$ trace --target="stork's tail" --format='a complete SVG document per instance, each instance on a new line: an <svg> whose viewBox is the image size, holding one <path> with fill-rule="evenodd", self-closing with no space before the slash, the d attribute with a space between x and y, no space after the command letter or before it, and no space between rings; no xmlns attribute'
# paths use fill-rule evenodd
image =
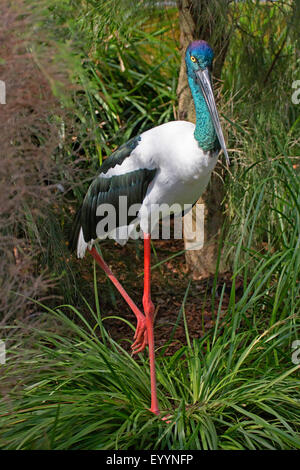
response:
<svg viewBox="0 0 300 470"><path fill-rule="evenodd" d="M82 205L77 212L73 223L69 240L69 247L72 252L76 250L77 254L77 257L82 258L84 257L88 244L85 242L81 225L81 219Z"/></svg>

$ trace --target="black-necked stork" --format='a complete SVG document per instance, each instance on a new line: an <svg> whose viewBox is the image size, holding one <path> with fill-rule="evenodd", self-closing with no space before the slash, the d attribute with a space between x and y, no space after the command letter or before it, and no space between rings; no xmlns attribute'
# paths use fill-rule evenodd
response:
<svg viewBox="0 0 300 470"><path fill-rule="evenodd" d="M153 325L154 319L154 306L151 300L150 284L151 222L154 213L160 205L178 206L181 212L185 204L193 205L205 190L217 161L221 147L229 164L229 160L213 94L210 74L213 58L213 50L204 40L192 42L187 48L185 57L188 80L196 110L196 124L184 121L169 122L146 131L122 145L104 161L97 176L90 186L75 220L71 244L77 251L77 257L83 258L87 249L109 277L133 311L137 319L137 326L132 347L133 353L139 353L148 344L149 348L151 391L151 412L159 414L156 386ZM122 287L94 246L94 241L108 235L121 243L126 242L132 230L136 228L138 223L144 240L144 288L143 299L144 315ZM127 209L137 204L138 210L133 213L129 211L125 214L121 206L126 197ZM114 223L106 219L110 207L114 208L116 217L112 219Z"/></svg>

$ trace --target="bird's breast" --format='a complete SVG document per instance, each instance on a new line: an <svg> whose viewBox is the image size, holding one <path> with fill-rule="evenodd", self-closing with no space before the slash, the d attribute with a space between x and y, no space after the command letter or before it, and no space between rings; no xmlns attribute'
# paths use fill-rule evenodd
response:
<svg viewBox="0 0 300 470"><path fill-rule="evenodd" d="M199 147L198 143L194 137L195 124L184 121L174 121L154 128L142 134L142 139L137 151L141 153L150 166L158 168L165 178L171 181L179 181L187 183L204 178L213 170L217 160L217 155L209 151L205 151Z"/></svg>

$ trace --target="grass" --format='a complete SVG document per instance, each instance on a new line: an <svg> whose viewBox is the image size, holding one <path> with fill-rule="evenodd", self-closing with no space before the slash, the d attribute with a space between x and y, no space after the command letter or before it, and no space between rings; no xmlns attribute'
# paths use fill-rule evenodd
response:
<svg viewBox="0 0 300 470"><path fill-rule="evenodd" d="M111 339L96 317L94 325L80 327L65 314L70 309L84 322L84 318L76 309L64 306L48 312L63 324L60 328L69 330L67 335L40 329L34 333L35 345L25 351L9 350L13 370L7 372L11 379L14 375L24 384L11 393L8 401L2 401L0 447L8 449L235 449L299 449L299 379L296 375L299 365L290 364L290 341L294 337L295 317L280 321L258 335L254 328L239 331L236 327L236 316L226 320L226 335L216 328L210 335L178 350L172 358L158 357L158 395L163 415L170 414L172 421L168 424L151 415L147 408L150 402L148 360L142 354L137 361ZM105 336L102 342L97 332L101 329ZM280 358L274 364L274 355Z"/></svg>
<svg viewBox="0 0 300 470"><path fill-rule="evenodd" d="M300 449L299 364L292 363L292 345L299 335L300 288L299 283L300 251L299 110L290 100L292 91L285 85L295 80L298 60L290 23L291 10L250 1L237 6L230 17L234 28L222 76L223 82L222 115L229 122L228 137L233 163L226 181L224 244L232 279L229 304L224 304L225 285L222 286L213 327L203 338L190 339L185 313L190 294L188 285L174 329L183 322L187 340L172 357L165 357L163 347L157 354L158 395L163 415L171 415L169 424L150 414L150 380L147 353L134 359L116 342L112 340L104 326L95 276L94 281L95 302L77 297L71 305L77 272L71 270L69 284L61 266L70 264L61 249L48 247L47 253L61 275L60 281L66 305L53 306L36 303L38 310L25 321L3 326L1 338L7 338L7 363L2 369L0 413L0 448L7 449ZM84 175L83 182L72 186L72 195L66 195L65 206L69 208L73 198L80 199L101 161L118 145L137 133L174 118L179 57L173 38L174 18L155 17L158 21L149 26L152 16L148 13L116 17L116 2L76 2L51 0L45 3L44 16L36 26L49 33L51 41L55 36L56 52L53 56L70 75L70 91L55 83L54 90L63 107L75 116L72 127L65 116L60 128L74 137L70 146L62 139L60 149L64 159L75 162ZM46 241L40 236L41 244L63 239L63 228L68 222L64 211L46 230L49 236ZM28 218L31 237L42 232L37 222ZM49 43L32 44L37 58ZM242 293L237 297L236 282L242 278ZM215 298L218 275L216 271L213 292ZM76 292L84 291L82 278Z"/></svg>
<svg viewBox="0 0 300 470"><path fill-rule="evenodd" d="M299 429L300 425L299 364L292 364L292 344L299 331L299 285L294 274L299 268L299 249L261 255L246 248L248 260L241 264L244 249L242 236L237 245L234 279L243 273L244 281L243 293L238 301L235 297L235 283L233 282L226 316L221 316L224 286L220 298L217 317L213 328L202 338L191 340L186 326L186 343L172 357L166 357L158 351L157 366L158 396L163 416L171 415L170 424L152 415L148 410L150 399L149 363L146 354L140 354L138 360L134 359L110 337L102 322L95 276L95 310L86 303L92 318L90 323L75 306L63 305L53 309L39 305L45 312L45 316L55 320L55 328L30 328L27 335L15 333L8 354L9 360L4 370L4 381L16 383L0 406L1 437L0 446L7 449L232 449L300 449ZM259 212L263 190L258 187L258 195L254 194L255 208L249 207L244 229L245 233L254 232L255 219L250 216ZM248 265L253 258L257 261L256 271L247 281ZM181 311L185 325L185 305L188 300L187 290ZM292 300L293 310L287 311L287 303Z"/></svg>

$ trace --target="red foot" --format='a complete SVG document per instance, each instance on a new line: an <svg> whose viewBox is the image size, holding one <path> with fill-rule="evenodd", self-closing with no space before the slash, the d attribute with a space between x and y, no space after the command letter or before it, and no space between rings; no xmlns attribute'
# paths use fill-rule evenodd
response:
<svg viewBox="0 0 300 470"><path fill-rule="evenodd" d="M148 410L158 416L160 415L160 412L158 408L153 408L152 410L152 407Z"/></svg>
<svg viewBox="0 0 300 470"><path fill-rule="evenodd" d="M166 416L162 418L160 418L168 424L172 423L170 422L172 421L168 418L171 418L171 415L168 415Z"/></svg>
<svg viewBox="0 0 300 470"><path fill-rule="evenodd" d="M134 337L135 341L134 342L131 346L132 352L134 354L136 354L144 350L148 342L147 334L146 321L145 317L138 318L137 325Z"/></svg>
<svg viewBox="0 0 300 470"><path fill-rule="evenodd" d="M167 415L167 416L161 418L161 420L166 422L166 424L170 424L171 422L171 420L169 418L173 417L171 415ZM154 409L150 408L149 411L158 416L160 415L160 413L159 409Z"/></svg>

